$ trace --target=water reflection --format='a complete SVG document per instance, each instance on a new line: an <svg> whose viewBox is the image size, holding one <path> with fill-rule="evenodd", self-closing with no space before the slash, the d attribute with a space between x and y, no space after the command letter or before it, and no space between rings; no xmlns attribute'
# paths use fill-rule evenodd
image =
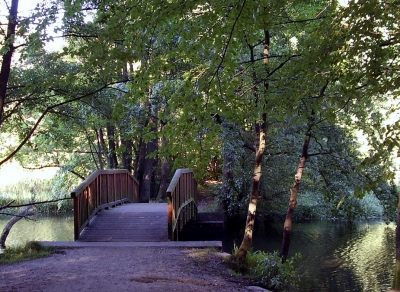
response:
<svg viewBox="0 0 400 292"><path fill-rule="evenodd" d="M360 284L360 289L357 291L387 291L391 286L391 282L395 260L394 252L395 232L395 226L376 222L372 224L368 223L359 224L356 231L358 235L348 240L347 244L342 248L338 248L334 256L338 258L345 259L343 266L344 269L349 269L352 273L352 277L356 279Z"/></svg>
<svg viewBox="0 0 400 292"><path fill-rule="evenodd" d="M34 220L28 220L22 219L13 226L7 238L6 245L7 247L23 245L27 242L32 240L41 241L73 241L74 236L73 229L73 214L62 214L60 215L50 216L38 215L33 217ZM0 233L11 217L2 216L0 219Z"/></svg>
<svg viewBox="0 0 400 292"><path fill-rule="evenodd" d="M292 239L289 257L298 252L302 254L301 282L297 291L307 291L330 292L388 291L392 284L395 255L395 224L387 225L380 221L348 223L344 222L328 222L319 221L304 223L296 223L293 227ZM254 250L262 250L270 252L281 249L283 223L271 223L258 221L254 231L253 246ZM225 243L225 251L232 252L233 242L240 245L242 231L231 236Z"/></svg>

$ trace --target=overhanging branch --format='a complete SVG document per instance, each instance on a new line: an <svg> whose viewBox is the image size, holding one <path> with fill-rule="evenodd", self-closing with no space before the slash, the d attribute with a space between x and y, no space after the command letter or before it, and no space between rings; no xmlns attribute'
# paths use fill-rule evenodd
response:
<svg viewBox="0 0 400 292"><path fill-rule="evenodd" d="M2 210L10 208L17 208L31 206L43 204L52 203L61 201L66 200L71 200L71 198L62 198L58 199L50 200L36 202L32 202L24 204L20 204L12 205L12 202L14 202L14 200L7 204L3 206L0 206L0 210ZM0 211L0 214L4 214L5 213L1 213Z"/></svg>
<svg viewBox="0 0 400 292"><path fill-rule="evenodd" d="M25 145L35 132L38 127L46 115L54 109L63 105L71 103L92 95L98 93L107 88L111 85L129 81L130 80L122 80L120 81L112 82L108 83L93 91L74 98L70 99L66 101L55 104L46 108L41 115L37 120L29 132L26 136L16 148L7 156L2 160L0 162L0 166L11 159L13 157L19 152L21 148Z"/></svg>

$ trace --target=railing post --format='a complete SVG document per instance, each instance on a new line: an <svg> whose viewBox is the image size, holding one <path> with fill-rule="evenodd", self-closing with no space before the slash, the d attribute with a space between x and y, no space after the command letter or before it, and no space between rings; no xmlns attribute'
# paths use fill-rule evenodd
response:
<svg viewBox="0 0 400 292"><path fill-rule="evenodd" d="M173 208L171 195L170 193L168 194L167 192L167 199L168 207L167 211L168 233L168 238L172 241L174 241L175 240L173 232Z"/></svg>
<svg viewBox="0 0 400 292"><path fill-rule="evenodd" d="M75 241L79 239L80 232L79 231L80 227L79 222L80 224L80 217L79 210L80 212L78 197L74 197L73 199L74 211L74 239Z"/></svg>

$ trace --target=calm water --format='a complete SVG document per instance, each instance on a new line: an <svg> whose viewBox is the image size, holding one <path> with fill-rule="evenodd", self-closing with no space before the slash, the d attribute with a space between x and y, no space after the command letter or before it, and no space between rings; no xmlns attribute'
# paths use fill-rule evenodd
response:
<svg viewBox="0 0 400 292"><path fill-rule="evenodd" d="M379 221L364 221L351 224L340 222L318 222L296 223L293 227L293 233L291 247L291 255L298 252L302 254L301 284L298 291L323 292L333 292L386 291L391 288L395 256L395 224L388 225ZM35 221L20 220L12 229L6 242L7 246L21 245L31 240L46 241L73 241L73 218L72 214L48 217L38 216ZM253 242L254 250L260 250L269 251L280 250L282 235L282 224L267 225L262 222L257 222ZM224 244L225 251L232 252L234 242L239 245L243 236L238 232L230 237ZM7 222L8 218L2 217L0 221L0 233Z"/></svg>
<svg viewBox="0 0 400 292"><path fill-rule="evenodd" d="M55 216L45 216L41 215L32 217L35 219L33 220L28 220L22 219L13 226L6 240L6 246L13 246L24 245L26 242L34 240L39 241L73 241L74 236L73 229L73 214L62 214ZM10 217L0 217L0 234L3 229Z"/></svg>
<svg viewBox="0 0 400 292"><path fill-rule="evenodd" d="M343 222L319 222L297 223L293 226L292 239L289 256L298 252L302 254L301 282L298 291L333 292L388 291L392 284L395 255L395 224L388 224L378 221L364 221L351 224ZM262 250L270 252L280 250L281 244L283 223L267 225L262 222L257 222L253 243L254 250ZM239 232L232 237L230 242L236 241L237 246L241 244L241 233ZM233 243L225 247L226 251L232 251Z"/></svg>

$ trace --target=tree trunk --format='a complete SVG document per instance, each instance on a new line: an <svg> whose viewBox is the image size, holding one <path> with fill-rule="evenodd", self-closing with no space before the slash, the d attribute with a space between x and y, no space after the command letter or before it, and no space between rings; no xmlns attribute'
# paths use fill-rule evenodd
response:
<svg viewBox="0 0 400 292"><path fill-rule="evenodd" d="M114 169L118 168L118 162L116 152L116 148L115 131L115 127L113 126L109 123L107 123L107 127L108 145L108 168L110 169Z"/></svg>
<svg viewBox="0 0 400 292"><path fill-rule="evenodd" d="M165 197L166 192L168 187L169 178L170 170L169 162L168 162L167 158L162 158L161 161L161 167L160 184L156 199L156 200L160 200ZM162 137L162 141L163 145L167 145L168 143L167 139L164 137Z"/></svg>
<svg viewBox="0 0 400 292"><path fill-rule="evenodd" d="M7 32L4 42L8 48L3 56L2 61L0 73L0 125L2 125L3 120L4 108L6 100L6 94L9 77L11 70L11 64L12 58L14 51L14 38L16 30L17 24L18 5L19 1L17 0L12 0L11 7L9 13Z"/></svg>
<svg viewBox="0 0 400 292"><path fill-rule="evenodd" d="M146 154L144 159L143 170L143 175L142 180L140 184L140 196L139 198L140 202L149 202L150 198L155 197L155 169L157 165L157 158L152 158L148 156L155 154L158 148L158 138L154 138L146 143ZM154 106L151 101L152 90L150 88L148 91L148 100L142 105L147 108L149 115L145 124L145 125L150 126L150 133L156 135L158 127L158 111Z"/></svg>
<svg viewBox="0 0 400 292"><path fill-rule="evenodd" d="M20 220L25 217L34 215L35 213L32 206L30 205L25 207L20 211L7 223L2 232L0 239L0 246L2 249L6 249L6 245L5 243L8 235L10 231L14 224L18 222Z"/></svg>
<svg viewBox="0 0 400 292"><path fill-rule="evenodd" d="M103 170L104 168L103 154L105 153L105 147L104 136L103 132L101 128L97 129L96 130L97 139L98 149L98 157L100 169Z"/></svg>
<svg viewBox="0 0 400 292"><path fill-rule="evenodd" d="M310 135L308 135L304 142L303 147L302 155L294 180L294 184L290 191L290 198L287 212L285 222L284 221L283 239L281 253L282 262L286 261L288 255L291 238L291 234L293 218L294 210L297 203L297 197L299 190L303 171L305 167L308 155L308 150L310 139Z"/></svg>
<svg viewBox="0 0 400 292"><path fill-rule="evenodd" d="M303 145L302 152L300 160L294 180L294 184L290 191L290 196L289 203L285 220L284 224L282 244L281 251L280 255L283 263L285 262L288 256L291 239L291 233L293 221L293 216L294 212L297 202L297 198L300 187L300 183L302 178L303 171L305 168L308 157L309 156L308 151L312 133L311 134L312 129L315 124L314 116L315 114L314 110L312 110L311 115L308 120L308 126L305 139ZM323 92L321 90L321 95Z"/></svg>
<svg viewBox="0 0 400 292"><path fill-rule="evenodd" d="M156 200L160 200L164 198L168 187L168 184L170 169L168 160L166 158L162 158L161 163L161 171L160 184Z"/></svg>
<svg viewBox="0 0 400 292"><path fill-rule="evenodd" d="M261 119L261 123L255 123L255 147L256 151L255 158L255 165L253 175L252 190L249 204L244 236L241 244L235 255L236 258L242 259L246 257L248 251L251 247L257 206L259 195L259 190L262 174L262 160L266 147L267 119L267 115L265 111L266 106L265 101L261 102L259 94L256 85L253 90L253 94L255 99L254 102L255 106L262 109ZM266 72L268 73L270 42L270 35L268 30L264 30L264 48L263 55ZM251 62L255 63L254 46L249 45L251 56ZM265 94L267 94L269 86L268 81L264 81ZM253 72L253 80L255 84L259 81L255 72Z"/></svg>
<svg viewBox="0 0 400 292"><path fill-rule="evenodd" d="M395 264L394 285L394 290L399 291L400 291L400 195L397 197L399 198L398 202L397 215L396 237L395 238L396 243Z"/></svg>
<svg viewBox="0 0 400 292"><path fill-rule="evenodd" d="M266 132L267 128L266 124L267 116L265 112L262 116L263 123L260 125L256 125L256 134L259 138L257 143L258 145L255 157L255 166L253 176L252 191L248 208L248 212L246 222L245 231L244 235L243 240L238 250L234 256L240 259L245 258L248 251L251 247L256 213L257 204L259 196L259 188L262 175L262 160L266 147Z"/></svg>
<svg viewBox="0 0 400 292"><path fill-rule="evenodd" d="M135 177L139 182L141 185L143 178L143 173L144 163L146 155L146 145L142 138L140 136L139 141L138 150L137 150L135 162L134 167L134 173Z"/></svg>
<svg viewBox="0 0 400 292"><path fill-rule="evenodd" d="M154 192L155 170L155 166L157 165L157 159L148 157L150 154L154 153L157 149L157 139L153 139L147 143L146 148L146 156L144 161L143 172L143 176L142 180L140 184L140 202L149 202L151 197Z"/></svg>
<svg viewBox="0 0 400 292"><path fill-rule="evenodd" d="M128 170L131 174L132 172L132 160L133 144L132 140L121 141L125 148L122 154L122 158L123 168Z"/></svg>

